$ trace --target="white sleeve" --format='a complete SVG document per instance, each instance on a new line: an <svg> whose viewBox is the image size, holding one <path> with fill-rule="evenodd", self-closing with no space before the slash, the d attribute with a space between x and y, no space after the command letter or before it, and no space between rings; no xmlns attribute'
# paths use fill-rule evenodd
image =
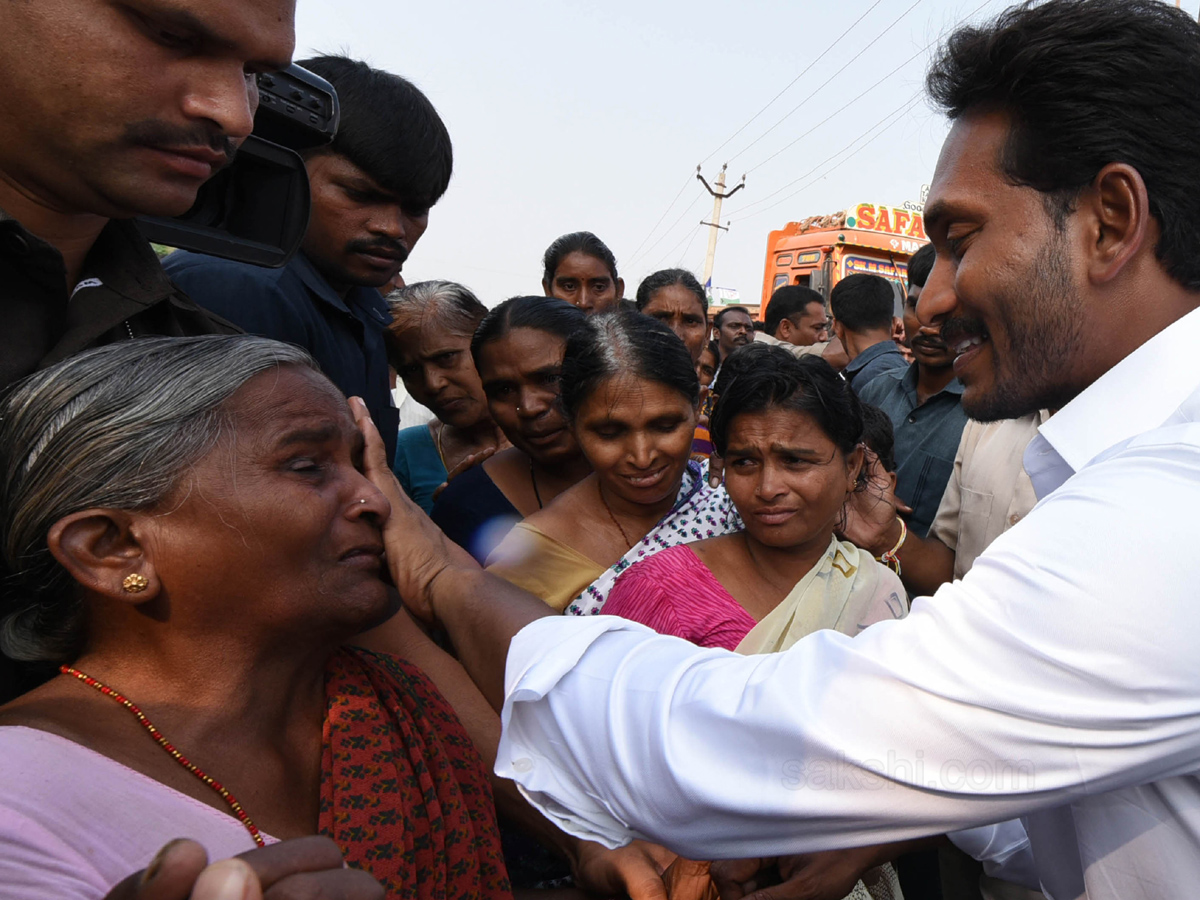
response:
<svg viewBox="0 0 1200 900"><path fill-rule="evenodd" d="M1021 820L1010 820L1002 823L951 833L947 836L959 849L981 862L987 875L1035 890L1042 890L1028 835Z"/></svg>
<svg viewBox="0 0 1200 900"><path fill-rule="evenodd" d="M497 773L516 781L533 803L569 832L615 845L641 835L695 858L762 856L891 841L1003 821L1079 797L1194 771L1200 766L1200 668L1195 665L1200 616L1194 593L1200 578L1194 511L1200 507L1200 454L1192 440L1134 448L1085 468L994 544L964 579L916 602L908 619L877 624L852 639L828 630L810 634L785 653L751 657L703 649L619 620L543 618L521 631L510 650Z"/></svg>

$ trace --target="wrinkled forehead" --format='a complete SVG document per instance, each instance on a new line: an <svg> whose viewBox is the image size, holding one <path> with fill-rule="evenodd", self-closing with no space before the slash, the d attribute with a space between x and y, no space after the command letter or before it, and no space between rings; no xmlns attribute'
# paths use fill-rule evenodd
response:
<svg viewBox="0 0 1200 900"><path fill-rule="evenodd" d="M345 398L332 382L318 371L300 366L280 366L259 374L248 381L221 407L233 424L233 435L239 443L257 446L271 445L301 422L323 425L349 437L358 433Z"/></svg>

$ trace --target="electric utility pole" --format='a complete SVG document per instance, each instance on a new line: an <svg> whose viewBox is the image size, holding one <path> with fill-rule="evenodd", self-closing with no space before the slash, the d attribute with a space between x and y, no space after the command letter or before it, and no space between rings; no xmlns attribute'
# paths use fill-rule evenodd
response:
<svg viewBox="0 0 1200 900"><path fill-rule="evenodd" d="M697 166L697 178L714 198L714 203L711 221L707 222L701 221L701 224L709 226L710 232L704 268L701 281L707 289L711 288L710 281L713 269L718 230L728 230L728 226L720 226L719 221L723 200L731 196L745 186L745 174L737 187L727 193L724 193L727 164L723 164L715 183L716 189L710 186L701 173L701 166Z"/></svg>

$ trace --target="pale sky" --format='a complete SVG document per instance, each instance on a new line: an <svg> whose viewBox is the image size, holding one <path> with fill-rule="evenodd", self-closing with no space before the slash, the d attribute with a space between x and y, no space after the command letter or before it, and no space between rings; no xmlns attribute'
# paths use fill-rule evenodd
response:
<svg viewBox="0 0 1200 900"><path fill-rule="evenodd" d="M409 282L438 277L467 284L489 307L512 295L540 293L541 255L554 238L569 231L592 230L613 249L630 299L642 277L657 269L679 265L701 274L713 201L693 175L699 162L710 184L726 161L730 188L746 173L746 187L725 203L720 224L733 223L718 242L712 284L738 290L747 302L758 302L768 233L792 221L866 202L896 205L916 199L930 178L948 126L919 93L933 44L963 20L981 21L1008 5L1007 0L806 0L719 2L715 0L510 0L506 3L392 0L298 0L297 59L315 52L342 52L412 79L429 97L448 126L456 153L453 179L403 273ZM1195 16L1199 0L1182 3ZM745 124L783 90L760 116Z"/></svg>

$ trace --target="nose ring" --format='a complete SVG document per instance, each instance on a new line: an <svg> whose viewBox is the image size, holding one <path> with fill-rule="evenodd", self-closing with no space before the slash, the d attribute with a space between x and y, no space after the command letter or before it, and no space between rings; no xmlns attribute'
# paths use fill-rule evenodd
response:
<svg viewBox="0 0 1200 900"><path fill-rule="evenodd" d="M366 504L367 502L368 501L364 498L365 499L360 499L359 502L361 504Z"/></svg>

